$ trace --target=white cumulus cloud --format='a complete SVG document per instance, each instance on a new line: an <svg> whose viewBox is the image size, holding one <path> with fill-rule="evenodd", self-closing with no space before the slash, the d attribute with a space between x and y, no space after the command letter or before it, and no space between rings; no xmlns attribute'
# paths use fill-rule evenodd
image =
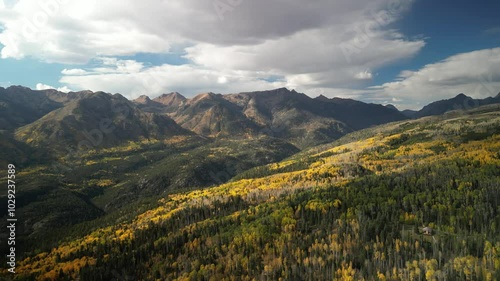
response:
<svg viewBox="0 0 500 281"><path fill-rule="evenodd" d="M442 61L424 66L419 71L405 71L401 72L399 80L371 88L380 99L386 99L395 98L402 107L407 108L419 109L421 106L433 101L450 98L462 93L475 98L484 98L497 95L500 91L500 48L487 49L454 55Z"/></svg>
<svg viewBox="0 0 500 281"><path fill-rule="evenodd" d="M106 58L100 61L106 61L106 65L85 71L86 75L64 75L60 80L60 82L69 86L70 88L80 90L88 89L96 91L104 89L109 92L116 93L120 93L130 98L135 98L144 94L155 96L163 93L176 91L189 95L210 91L223 93L244 91L263 90L285 86L284 82L266 82L259 76L252 72L236 71L219 71L210 69L206 69L189 65L172 65L166 64L159 66L145 67L140 63L128 60L124 61ZM67 68L66 73L80 72L79 71Z"/></svg>
<svg viewBox="0 0 500 281"><path fill-rule="evenodd" d="M76 68L78 69L63 69L61 72L62 74L67 75L84 75L88 73L88 72L82 69Z"/></svg>
<svg viewBox="0 0 500 281"><path fill-rule="evenodd" d="M373 78L373 74L369 71L367 70L363 72L359 72L355 74L355 78L361 80L369 80Z"/></svg>
<svg viewBox="0 0 500 281"><path fill-rule="evenodd" d="M391 25L411 9L414 0L315 0L307 3L297 0L216 1L222 9L217 9L213 1L186 0L100 1L95 0L83 1L44 0L34 4L30 1L0 2L0 45L2 58L33 58L38 60L72 65L61 70L60 83L72 89L88 89L122 93L132 98L140 94L156 95L169 91L178 91L188 95L208 91L225 93L266 89L285 86L307 93L321 92L328 96L336 95L380 102L395 102L401 107L416 107L437 99L451 97L461 92L478 98L498 94L499 60L498 48L460 54L413 71L402 71L395 81L374 87L364 88L382 67L413 57L425 47L427 39L407 37ZM139 54L167 54L174 49L181 52L188 63L183 65L155 64L122 58Z"/></svg>
<svg viewBox="0 0 500 281"><path fill-rule="evenodd" d="M159 1L155 0L134 1L88 0L63 1L59 0L47 0L34 3L29 1L18 1L1 11L0 22L5 28L0 34L1 57L21 59L27 57L52 62L82 66L63 69L61 81L74 88L93 88L99 85L99 90L111 91L122 88L131 95L133 91L122 86L137 81L142 85L139 78L131 78L131 74L153 73L167 81L159 83L169 88L182 88L191 93L206 86L204 75L213 75L214 87L222 90L243 89L253 79L251 83L258 86L280 84L306 91L313 88L349 88L370 79L366 69L374 71L383 66L415 55L426 45L422 39L410 40L388 27L409 9L414 0L315 0L306 5L301 0L266 0L240 1L218 0L225 8L220 11L212 1L184 0ZM125 60L120 57L143 53L166 54L174 48L182 50L189 61L187 66L162 65L153 67L134 60ZM184 81L186 68L193 71L192 76L203 75L198 79L189 79L188 86ZM270 77L280 77L279 82L268 83ZM242 72L249 77L241 78Z"/></svg>
<svg viewBox="0 0 500 281"><path fill-rule="evenodd" d="M45 84L41 83L37 83L35 88L37 89L35 90L44 90L53 89L58 90L58 91L67 93L73 91L66 86L57 88L56 88L52 86Z"/></svg>

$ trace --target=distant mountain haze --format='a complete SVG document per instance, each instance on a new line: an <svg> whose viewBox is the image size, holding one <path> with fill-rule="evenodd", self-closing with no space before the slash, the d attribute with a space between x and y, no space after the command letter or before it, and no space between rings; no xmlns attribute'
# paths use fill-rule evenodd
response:
<svg viewBox="0 0 500 281"><path fill-rule="evenodd" d="M449 111L456 110L463 110L475 108L480 106L485 105L500 103L500 93L494 97L490 97L483 99L475 99L466 95L462 93L452 98L433 102L425 106L419 111L405 111L407 116L414 118L418 118L427 116L438 115L442 114Z"/></svg>

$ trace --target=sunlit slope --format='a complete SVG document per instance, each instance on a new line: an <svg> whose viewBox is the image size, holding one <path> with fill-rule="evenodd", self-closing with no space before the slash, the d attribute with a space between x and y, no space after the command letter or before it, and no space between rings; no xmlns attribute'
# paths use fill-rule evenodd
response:
<svg viewBox="0 0 500 281"><path fill-rule="evenodd" d="M130 223L100 229L75 241L66 242L49 252L37 254L20 262L17 277L20 281L23 276L38 280L110 280L114 279L133 280L420 280L500 280L500 213L500 111L498 106L489 106L466 112L454 112L444 116L394 123L353 133L332 144L314 148L281 162L252 169L238 176L230 182L216 187L171 195L161 200L161 206L139 215ZM435 235L421 235L421 226L431 226Z"/></svg>

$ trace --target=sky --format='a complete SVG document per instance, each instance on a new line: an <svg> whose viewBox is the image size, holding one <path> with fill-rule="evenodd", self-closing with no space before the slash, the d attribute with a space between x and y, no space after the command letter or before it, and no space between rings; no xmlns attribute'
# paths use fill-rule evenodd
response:
<svg viewBox="0 0 500 281"><path fill-rule="evenodd" d="M153 97L175 91L189 97L205 92L232 93L272 89L286 87L311 96L343 97L376 103L396 105L399 109L418 109L432 101L450 98L462 93L477 98L493 96L500 92L500 2L496 0L313 0L309 1L289 0L119 0L42 0L38 1L0 0L0 86L21 85L36 89L54 88L65 92L87 90L119 93L131 99L144 94Z"/></svg>

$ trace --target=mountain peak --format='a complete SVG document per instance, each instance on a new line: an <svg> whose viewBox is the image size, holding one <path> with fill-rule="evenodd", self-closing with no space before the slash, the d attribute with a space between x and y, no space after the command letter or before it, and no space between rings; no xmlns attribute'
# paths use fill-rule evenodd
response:
<svg viewBox="0 0 500 281"><path fill-rule="evenodd" d="M496 103L499 102L494 98L478 99L474 99L462 93L452 98L433 102L425 106L419 111L415 113L414 117L418 118L426 116L439 115L452 110L463 109L469 109L475 107ZM500 96L500 94L496 96L498 97Z"/></svg>
<svg viewBox="0 0 500 281"><path fill-rule="evenodd" d="M278 88L274 90L271 90L271 92L280 94L281 93L286 93L284 94L292 93L296 93L296 91L294 90L289 90L289 89L285 87L280 87L282 88Z"/></svg>
<svg viewBox="0 0 500 281"><path fill-rule="evenodd" d="M23 86L19 85L14 85L10 86L6 89L16 90L14 89L21 90L27 90L31 91L32 90L28 87Z"/></svg>
<svg viewBox="0 0 500 281"><path fill-rule="evenodd" d="M178 97L186 98L178 92L172 92L168 93L164 93L157 98L166 97L173 97L171 96Z"/></svg>
<svg viewBox="0 0 500 281"><path fill-rule="evenodd" d="M126 97L119 93L114 93L116 94L107 94L115 98L120 99L124 101L129 101Z"/></svg>
<svg viewBox="0 0 500 281"><path fill-rule="evenodd" d="M386 104L385 107L398 111L399 111L394 105L390 104Z"/></svg>
<svg viewBox="0 0 500 281"><path fill-rule="evenodd" d="M196 102L207 99L213 99L217 97L218 95L212 92L209 92L205 93L201 93L197 95L189 101L193 102Z"/></svg>
<svg viewBox="0 0 500 281"><path fill-rule="evenodd" d="M163 94L153 99L153 101L169 106L177 106L187 100L184 96L177 92L172 92L167 94Z"/></svg>
<svg viewBox="0 0 500 281"><path fill-rule="evenodd" d="M151 102L151 99L146 95L142 95L140 96L134 100L132 100L136 103L143 104L147 104Z"/></svg>
<svg viewBox="0 0 500 281"><path fill-rule="evenodd" d="M327 97L321 94L319 96L315 98L316 100L321 101L327 101L331 100Z"/></svg>

